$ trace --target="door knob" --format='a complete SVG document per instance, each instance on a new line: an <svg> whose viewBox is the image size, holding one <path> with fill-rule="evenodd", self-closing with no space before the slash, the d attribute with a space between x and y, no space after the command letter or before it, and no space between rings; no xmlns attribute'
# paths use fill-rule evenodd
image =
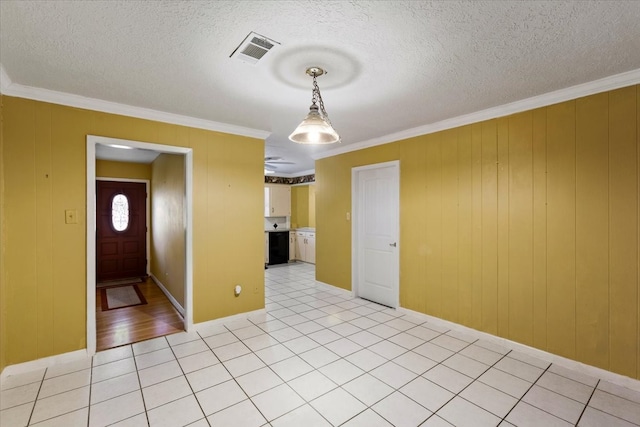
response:
<svg viewBox="0 0 640 427"><path fill-rule="evenodd" d="M389 246L394 247L398 246L397 245L395 241L394 243L390 243Z"/></svg>

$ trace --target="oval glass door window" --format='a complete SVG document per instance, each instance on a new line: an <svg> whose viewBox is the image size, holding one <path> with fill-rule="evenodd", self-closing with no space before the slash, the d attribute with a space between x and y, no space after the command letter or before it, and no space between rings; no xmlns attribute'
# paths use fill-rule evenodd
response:
<svg viewBox="0 0 640 427"><path fill-rule="evenodd" d="M112 201L112 213L112 224L114 229L119 232L123 231L127 229L129 225L129 201L127 197L123 194L117 194Z"/></svg>

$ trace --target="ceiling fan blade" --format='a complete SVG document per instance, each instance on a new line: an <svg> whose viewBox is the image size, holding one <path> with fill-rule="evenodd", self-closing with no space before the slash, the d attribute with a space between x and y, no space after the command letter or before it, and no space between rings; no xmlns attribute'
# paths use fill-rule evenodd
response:
<svg viewBox="0 0 640 427"><path fill-rule="evenodd" d="M264 163L267 164L283 164L281 165L295 164L294 162L282 161L268 161Z"/></svg>

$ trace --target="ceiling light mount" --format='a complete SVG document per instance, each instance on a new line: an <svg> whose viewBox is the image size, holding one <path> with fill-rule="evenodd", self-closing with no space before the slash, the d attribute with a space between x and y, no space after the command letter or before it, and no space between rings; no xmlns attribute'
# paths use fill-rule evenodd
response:
<svg viewBox="0 0 640 427"><path fill-rule="evenodd" d="M312 77L316 77L321 76L327 72L323 69L319 67L310 67L306 69L306 74Z"/></svg>
<svg viewBox="0 0 640 427"><path fill-rule="evenodd" d="M328 144L340 142L340 137L333 128L327 113L325 109L324 104L316 78L321 75L326 74L326 70L320 67L313 66L306 69L306 74L313 78L312 101L308 115L289 137L292 142L303 144Z"/></svg>

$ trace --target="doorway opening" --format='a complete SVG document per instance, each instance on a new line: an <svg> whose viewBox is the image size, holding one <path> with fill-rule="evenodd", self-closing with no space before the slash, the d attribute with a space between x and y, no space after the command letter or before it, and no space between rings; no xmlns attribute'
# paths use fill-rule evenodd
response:
<svg viewBox="0 0 640 427"><path fill-rule="evenodd" d="M352 168L352 286L354 295L382 305L394 308L399 307L399 161L382 163Z"/></svg>
<svg viewBox="0 0 640 427"><path fill-rule="evenodd" d="M193 160L192 149L188 148L88 135L87 140L87 310L87 351L89 355L95 354L97 347L97 308L107 316L117 312L124 313L134 307L127 307L110 310L110 304L120 304L119 300L132 298L132 305L142 306L142 299L149 304L157 304L162 298L167 301L162 303L168 311L177 309L182 316L174 327L189 331L193 326L192 240L192 192ZM163 292L150 277L149 260L150 249L148 233L145 234L146 244L145 254L132 257L124 262L129 265L122 265L107 256L103 265L98 265L97 256L97 223L101 214L99 209L96 187L96 148L99 144L107 146L127 147L162 153L180 155L184 161L184 252L182 261L184 265L183 284L183 308L174 300L169 301ZM128 229L131 218L127 219L127 210L130 200L125 190L113 192L107 200L117 209L110 209L102 219L116 234ZM96 288L98 273L102 279L118 279L120 275L129 276L135 269L135 277L141 272L145 273L135 285L113 282L111 287L108 282L106 287L115 289L111 294L111 300L107 300L106 293ZM148 227L150 210L147 202L147 213L144 227ZM136 244L124 241L130 248ZM127 330L120 330L119 334L128 334ZM131 289L117 289L119 286ZM159 335L163 335L162 331L158 330ZM110 246L115 247L112 240ZM136 301L136 293L140 302ZM126 179L122 181L136 181ZM144 256L144 261L139 260Z"/></svg>

